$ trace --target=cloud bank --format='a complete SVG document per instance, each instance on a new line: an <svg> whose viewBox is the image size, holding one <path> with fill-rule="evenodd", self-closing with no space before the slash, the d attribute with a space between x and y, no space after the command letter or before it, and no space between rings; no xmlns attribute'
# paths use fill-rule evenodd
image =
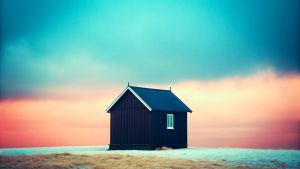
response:
<svg viewBox="0 0 300 169"><path fill-rule="evenodd" d="M247 77L237 77L227 78L216 81L203 82L199 81L190 81L182 82L172 86L172 91L185 103L193 110L193 114L188 114L188 142L189 146L205 147L230 147L288 149L299 149L300 134L299 130L300 124L300 110L299 106L300 98L300 76L296 74L291 74L283 76L279 76L270 69ZM80 91L75 88L68 89L75 94L71 97L64 97L53 95L47 99L27 99L1 100L0 105L0 138L0 148L25 147L54 146L106 145L109 144L109 115L104 111L125 87L125 86L105 92L100 90L93 95L88 91ZM167 89L172 85L148 84L144 84L140 86ZM53 92L61 93L61 90L57 90L53 89Z"/></svg>
<svg viewBox="0 0 300 169"><path fill-rule="evenodd" d="M136 1L67 1L53 0L49 1L29 0L25 2L21 2L14 0L1 0L1 36L0 97L7 99L34 97L44 96L43 91L50 90L53 86L67 88L71 86L78 86L88 88L108 87L115 84L120 85L129 81L147 84L151 83L160 84L173 84L185 81L213 81L232 76L249 76L258 71L264 70L270 66L280 75L299 72L299 1L271 0L253 1L249 0L244 2L234 0L229 4L224 1Z"/></svg>

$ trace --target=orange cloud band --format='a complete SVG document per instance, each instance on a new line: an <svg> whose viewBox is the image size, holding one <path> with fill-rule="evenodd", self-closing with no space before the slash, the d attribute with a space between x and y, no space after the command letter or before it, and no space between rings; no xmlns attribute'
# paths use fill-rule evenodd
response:
<svg viewBox="0 0 300 169"><path fill-rule="evenodd" d="M271 70L243 78L229 78L217 81L205 82L193 81L183 82L172 86L172 91L193 110L193 114L188 114L188 142L189 146L205 147L226 147L299 149L300 136L299 132L300 128L300 75L294 75L278 76ZM29 147L66 146L101 145L105 145L109 144L109 114L105 113L105 110L118 94L121 89L116 90L110 89L109 91L99 92L95 95L88 94L84 95L82 91L78 91L80 98L74 99L60 99L52 98L52 100L41 99L5 100L1 100L0 105L0 148ZM169 85L143 85L147 87L154 87L167 89ZM77 92L75 88L72 92Z"/></svg>

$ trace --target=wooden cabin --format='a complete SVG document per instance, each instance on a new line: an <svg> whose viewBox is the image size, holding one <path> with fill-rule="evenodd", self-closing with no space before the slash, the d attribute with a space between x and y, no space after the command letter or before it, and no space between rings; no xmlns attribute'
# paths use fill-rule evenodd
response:
<svg viewBox="0 0 300 169"><path fill-rule="evenodd" d="M192 112L178 97L169 90L165 90L148 88L136 87L128 85L106 110L107 113L110 113L110 139L109 150L150 150L164 146L175 148L187 148L187 112Z"/></svg>

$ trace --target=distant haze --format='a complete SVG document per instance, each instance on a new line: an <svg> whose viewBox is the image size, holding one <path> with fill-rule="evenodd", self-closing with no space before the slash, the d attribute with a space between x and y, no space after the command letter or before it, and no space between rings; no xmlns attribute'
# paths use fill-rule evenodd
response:
<svg viewBox="0 0 300 169"><path fill-rule="evenodd" d="M172 85L172 91L189 107L194 111L188 115L188 146L207 147L279 148L300 149L300 112L299 37L300 5L298 0L251 0L241 1L237 0L195 1L107 1L47 0L43 1L33 0L22 1L10 0L1 0L1 41L0 86L0 148L19 147L67 146L86 145L109 145L109 115L104 111L127 85L128 80L133 85L145 87L168 89Z"/></svg>

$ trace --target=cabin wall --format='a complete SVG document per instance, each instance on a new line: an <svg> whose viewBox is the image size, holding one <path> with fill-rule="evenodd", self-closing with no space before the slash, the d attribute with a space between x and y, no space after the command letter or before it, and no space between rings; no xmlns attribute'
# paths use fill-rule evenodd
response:
<svg viewBox="0 0 300 169"><path fill-rule="evenodd" d="M151 116L150 112L132 93L128 90L118 101L112 108L110 112L111 119L110 140L110 149L148 149L144 146L149 146L151 142Z"/></svg>
<svg viewBox="0 0 300 169"><path fill-rule="evenodd" d="M170 112L156 111L152 111L151 114L152 122L151 123L152 128L151 133L152 135L151 140L152 144L154 147L158 147L165 146L175 148L186 148L187 146L187 112ZM167 129L167 114L174 114L174 129Z"/></svg>

